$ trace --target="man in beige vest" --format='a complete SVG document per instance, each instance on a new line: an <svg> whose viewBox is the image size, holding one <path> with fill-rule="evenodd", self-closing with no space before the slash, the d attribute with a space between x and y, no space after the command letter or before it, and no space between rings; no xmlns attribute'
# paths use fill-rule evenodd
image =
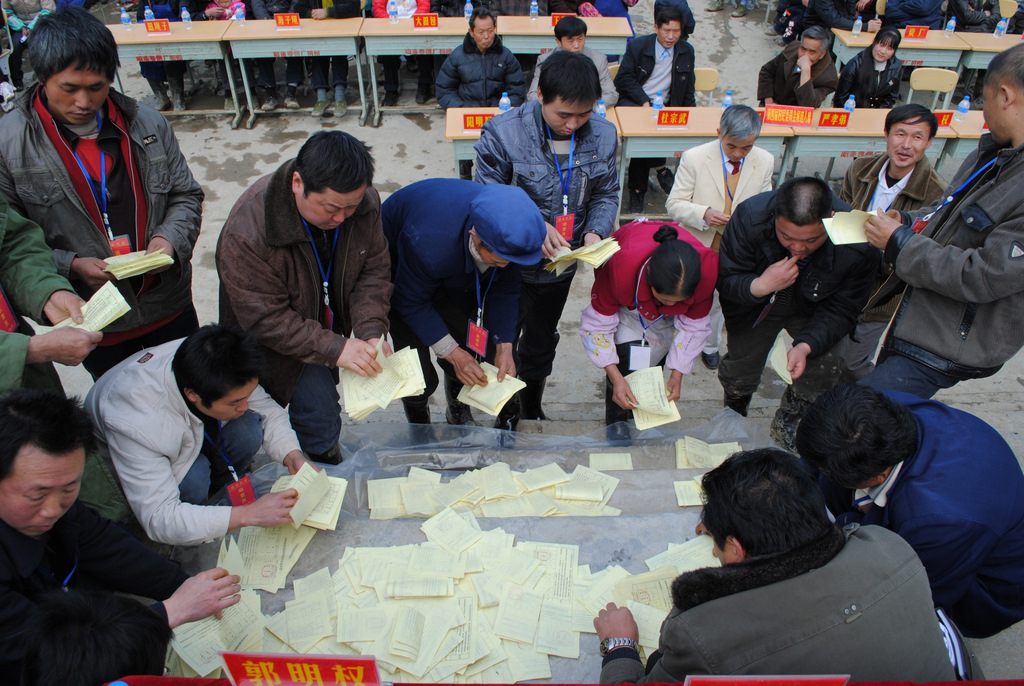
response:
<svg viewBox="0 0 1024 686"><path fill-rule="evenodd" d="M755 146L761 127L760 115L746 105L734 105L723 110L717 139L686 151L682 155L666 205L669 215L687 229L705 245L716 251L734 206L754 195L771 190L775 159L772 154ZM717 369L720 359L719 347L724 321L716 292L711 312L711 331L701 356L703 363L710 369Z"/></svg>

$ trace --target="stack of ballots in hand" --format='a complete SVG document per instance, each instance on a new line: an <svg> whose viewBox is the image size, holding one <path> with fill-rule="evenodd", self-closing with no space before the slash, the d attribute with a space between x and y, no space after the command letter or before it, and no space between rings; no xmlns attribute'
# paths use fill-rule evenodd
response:
<svg viewBox="0 0 1024 686"><path fill-rule="evenodd" d="M681 418L677 407L674 402L669 402L662 367L655 366L636 371L624 377L637 401L637 406L632 410L637 429L642 430L677 421Z"/></svg>
<svg viewBox="0 0 1024 686"><path fill-rule="evenodd" d="M526 384L517 378L507 375L500 384L497 379L498 369L491 364L485 362L480 365L488 378L486 386L476 385L463 387L458 396L460 402L492 415L497 416L505 404L519 391L525 388Z"/></svg>
<svg viewBox="0 0 1024 686"><path fill-rule="evenodd" d="M130 307L113 282L107 282L93 294L89 301L82 306L83 322L79 324L73 321L70 317L58 323L54 328L72 327L94 332L98 332L130 311Z"/></svg>
<svg viewBox="0 0 1024 686"><path fill-rule="evenodd" d="M580 260L596 268L602 265L613 255L620 250L620 245L612 236L591 245L572 250L566 247L561 248L554 258L550 259L549 263L545 265L545 269L560 274L575 260Z"/></svg>
<svg viewBox="0 0 1024 686"><path fill-rule="evenodd" d="M106 266L104 271L111 274L119 280L136 276L151 271L160 267L172 265L174 261L171 256L161 251L150 253L143 251L137 251L104 259Z"/></svg>
<svg viewBox="0 0 1024 686"><path fill-rule="evenodd" d="M426 389L422 368L415 349L408 347L385 358L382 348L383 336L378 343L377 361L383 370L374 377L363 377L349 370L342 370L342 384L346 412L352 420L364 419L375 410L384 408L396 399L421 394Z"/></svg>

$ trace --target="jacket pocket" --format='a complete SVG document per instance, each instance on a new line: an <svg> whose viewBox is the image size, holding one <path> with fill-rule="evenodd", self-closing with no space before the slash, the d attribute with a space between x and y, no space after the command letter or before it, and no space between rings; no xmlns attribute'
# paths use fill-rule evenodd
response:
<svg viewBox="0 0 1024 686"><path fill-rule="evenodd" d="M13 175L16 192L22 203L29 205L41 206L49 208L63 201L66 196L57 179L45 167L35 169L25 170L14 170Z"/></svg>
<svg viewBox="0 0 1024 686"><path fill-rule="evenodd" d="M967 227L977 232L984 232L991 228L995 223L985 210L977 204L973 204L963 208L960 212L961 218Z"/></svg>
<svg viewBox="0 0 1024 686"><path fill-rule="evenodd" d="M170 172L166 155L161 155L149 158L145 184L148 191L153 194L169 194L172 188Z"/></svg>

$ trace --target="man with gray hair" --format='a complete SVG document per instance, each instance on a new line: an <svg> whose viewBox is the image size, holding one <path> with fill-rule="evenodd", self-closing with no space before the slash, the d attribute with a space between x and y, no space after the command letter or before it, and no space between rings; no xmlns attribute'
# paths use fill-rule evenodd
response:
<svg viewBox="0 0 1024 686"><path fill-rule="evenodd" d="M820 26L813 26L803 30L799 43L793 42L761 68L758 79L757 97L764 106L770 104L811 107L819 107L828 95L834 92L838 84L838 77L833 59L829 53L831 42L831 33Z"/></svg>
<svg viewBox="0 0 1024 686"><path fill-rule="evenodd" d="M761 129L760 115L747 105L736 105L723 110L718 131L718 139L683 152L666 205L668 213L706 246L718 252L722 234L734 207L753 195L771 190L775 156L755 145ZM707 368L716 370L720 361L719 347L724 321L716 292L711 311L711 333L705 343L701 358Z"/></svg>

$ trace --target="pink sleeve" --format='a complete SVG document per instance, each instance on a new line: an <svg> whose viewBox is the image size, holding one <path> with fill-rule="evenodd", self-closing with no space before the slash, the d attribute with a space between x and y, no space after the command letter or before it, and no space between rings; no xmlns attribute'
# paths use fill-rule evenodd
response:
<svg viewBox="0 0 1024 686"><path fill-rule="evenodd" d="M667 354L666 365L669 369L688 374L692 371L696 359L702 350L711 331L710 322L710 316L692 319L682 315L678 315L673 318L676 334Z"/></svg>
<svg viewBox="0 0 1024 686"><path fill-rule="evenodd" d="M584 348L592 362L599 368L603 369L611 364L617 364L619 360L616 351L614 340L614 335L619 322L618 314L610 315L601 315L589 304L581 314L581 323L579 332Z"/></svg>

